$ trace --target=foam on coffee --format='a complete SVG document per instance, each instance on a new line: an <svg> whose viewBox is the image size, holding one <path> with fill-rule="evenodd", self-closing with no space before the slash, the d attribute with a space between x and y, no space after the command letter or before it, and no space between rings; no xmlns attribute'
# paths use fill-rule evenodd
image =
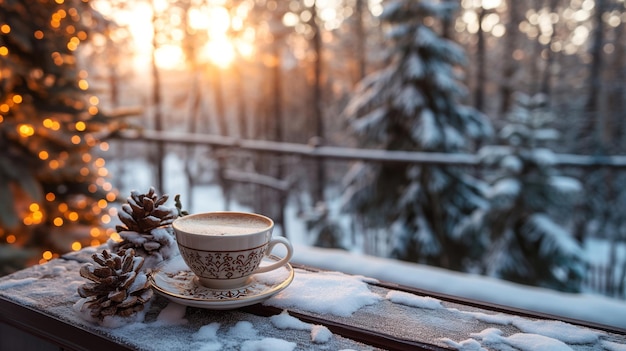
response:
<svg viewBox="0 0 626 351"><path fill-rule="evenodd" d="M254 233L267 229L271 223L261 218L251 216L231 214L232 215L223 215L213 214L209 216L192 216L176 222L176 227L186 232L207 235L238 235Z"/></svg>

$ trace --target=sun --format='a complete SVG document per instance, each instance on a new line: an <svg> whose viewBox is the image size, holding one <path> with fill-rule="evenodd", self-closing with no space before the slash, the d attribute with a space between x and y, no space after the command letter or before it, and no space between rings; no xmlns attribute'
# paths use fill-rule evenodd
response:
<svg viewBox="0 0 626 351"><path fill-rule="evenodd" d="M203 48L201 54L203 58L209 61L217 66L221 68L227 68L234 60L236 55L234 45L225 37L217 38L208 42Z"/></svg>
<svg viewBox="0 0 626 351"><path fill-rule="evenodd" d="M159 47L155 50L154 54L156 63L157 66L164 69L173 69L180 68L184 66L184 54L181 47L176 45L167 44Z"/></svg>

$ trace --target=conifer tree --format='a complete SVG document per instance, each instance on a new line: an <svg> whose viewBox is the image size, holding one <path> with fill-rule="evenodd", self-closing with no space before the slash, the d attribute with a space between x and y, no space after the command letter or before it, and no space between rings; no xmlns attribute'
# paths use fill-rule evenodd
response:
<svg viewBox="0 0 626 351"><path fill-rule="evenodd" d="M555 158L553 152L545 146L548 142L557 140L559 132L548 127L555 117L547 109L545 97L541 94L531 97L516 93L516 106L507 116L508 124L498 133L504 145L483 147L479 154L485 166L495 170L490 174L485 195L488 200L488 206L477 210L462 224L457 228L457 235L477 244L474 251L477 271L493 276L521 283L572 292L579 291L586 265L581 247L559 219L567 218L581 192L582 187L578 180L560 175L554 164Z"/></svg>
<svg viewBox="0 0 626 351"><path fill-rule="evenodd" d="M31 248L36 257L50 259L55 253L65 252L90 243L92 239L101 236L105 242L105 235L99 228L102 220L107 221L106 205L116 197L106 179L107 173L103 159L92 153L92 148L99 146L106 150L106 144L100 144L99 138L110 131L108 122L98 109L98 99L89 93L88 73L80 68L78 51L93 31L97 31L104 22L85 0L15 0L3 2L0 8L0 151L0 240L14 248Z"/></svg>
<svg viewBox="0 0 626 351"><path fill-rule="evenodd" d="M385 67L369 75L360 82L353 97L345 111L352 127L361 138L361 146L397 150L449 153L469 151L476 142L490 136L491 126L484 115L461 102L467 92L460 79L460 72L466 62L465 53L457 44L439 35L434 26L440 20L451 17L456 5L450 2L408 1L387 1L381 20L388 26L389 47ZM393 255L401 259L427 263L460 270L465 249L452 236L454 225L479 205L481 200L478 182L458 167L409 165L373 165L357 164L346 178L347 188L345 202L347 209L355 213L365 222L367 227L388 228Z"/></svg>

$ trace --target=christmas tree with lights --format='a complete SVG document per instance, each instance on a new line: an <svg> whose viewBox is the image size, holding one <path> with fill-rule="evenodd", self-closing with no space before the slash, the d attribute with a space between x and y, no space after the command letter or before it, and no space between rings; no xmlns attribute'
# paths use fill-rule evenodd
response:
<svg viewBox="0 0 626 351"><path fill-rule="evenodd" d="M96 149L107 150L108 144L101 139L111 132L112 126L98 107L98 98L89 92L88 72L80 67L79 47L85 44L93 33L105 27L104 21L86 0L0 0L0 255L0 274L5 274L25 264L43 262L65 252L106 241L109 233L102 226L109 222L112 214L107 211L110 202L115 200L116 194L108 180L104 159L95 154Z"/></svg>

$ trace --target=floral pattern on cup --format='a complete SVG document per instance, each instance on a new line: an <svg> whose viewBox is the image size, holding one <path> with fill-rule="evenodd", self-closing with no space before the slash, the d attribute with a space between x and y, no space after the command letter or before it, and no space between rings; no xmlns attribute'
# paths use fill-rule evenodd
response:
<svg viewBox="0 0 626 351"><path fill-rule="evenodd" d="M178 243L179 251L187 264L200 278L215 279L234 279L244 277L251 275L258 266L263 258L268 245L266 244L252 249L236 251L213 251L209 252L186 247Z"/></svg>

